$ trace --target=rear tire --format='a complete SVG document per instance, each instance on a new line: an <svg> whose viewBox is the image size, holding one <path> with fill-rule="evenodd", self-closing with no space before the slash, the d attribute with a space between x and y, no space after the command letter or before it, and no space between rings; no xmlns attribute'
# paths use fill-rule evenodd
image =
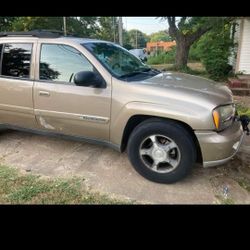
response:
<svg viewBox="0 0 250 250"><path fill-rule="evenodd" d="M196 160L196 149L195 144L191 136L184 126L174 121L167 121L152 118L145 121L140 124L135 128L130 136L128 143L128 155L131 163L137 172L149 180L160 183L173 183L182 179L188 175L192 168Z"/></svg>

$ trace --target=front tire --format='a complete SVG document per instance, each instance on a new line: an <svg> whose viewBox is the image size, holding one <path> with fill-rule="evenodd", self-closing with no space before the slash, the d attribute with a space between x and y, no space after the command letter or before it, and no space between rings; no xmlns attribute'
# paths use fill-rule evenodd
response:
<svg viewBox="0 0 250 250"><path fill-rule="evenodd" d="M137 172L149 180L160 183L173 183L179 181L189 174L196 160L196 148L192 137L186 129L185 127L174 121L167 121L152 118L141 123L135 128L130 136L128 143L128 154L130 161Z"/></svg>

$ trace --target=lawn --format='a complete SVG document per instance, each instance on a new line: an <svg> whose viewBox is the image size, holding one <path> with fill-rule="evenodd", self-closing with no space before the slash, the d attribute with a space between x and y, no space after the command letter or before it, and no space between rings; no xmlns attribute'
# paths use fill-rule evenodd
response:
<svg viewBox="0 0 250 250"><path fill-rule="evenodd" d="M198 71L202 72L205 71L205 68L202 63L199 62L191 63L192 62L188 63L188 66L191 70ZM156 68L160 70L164 69L168 69L167 70L172 68L173 66L173 64L159 64L157 65L150 65L151 67Z"/></svg>
<svg viewBox="0 0 250 250"><path fill-rule="evenodd" d="M191 63L191 62L187 64L188 68L187 70L181 72L190 74L194 75L197 75L202 77L209 78L209 74L206 71L202 63L196 62ZM151 67L159 70L172 71L177 71L172 67L175 65L171 64L159 64L157 65L150 65Z"/></svg>
<svg viewBox="0 0 250 250"><path fill-rule="evenodd" d="M46 179L36 175L28 174L23 174L17 170L13 168L5 166L0 165L0 204L120 204L129 203L123 201L111 198L105 195L100 195L102 194L87 191L83 184L84 180L82 178L62 179Z"/></svg>

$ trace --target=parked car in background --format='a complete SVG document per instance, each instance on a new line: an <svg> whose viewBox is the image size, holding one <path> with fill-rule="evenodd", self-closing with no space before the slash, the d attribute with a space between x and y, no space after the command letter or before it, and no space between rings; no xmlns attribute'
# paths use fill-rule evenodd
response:
<svg viewBox="0 0 250 250"><path fill-rule="evenodd" d="M173 183L187 176L196 162L201 163L205 168L225 163L232 158L239 149L243 136L243 129L236 116L236 111L232 94L229 88L207 79L182 73L173 72L161 72L151 68L127 50L112 42L72 37L65 37L57 33L41 32L30 32L26 33L0 33L0 129L15 129L50 135L65 136L103 144L111 147L121 152L127 151L130 160L136 171L149 180L162 183Z"/></svg>
<svg viewBox="0 0 250 250"><path fill-rule="evenodd" d="M148 55L146 49L133 49L129 50L129 52L141 59L144 63L145 62L147 61L147 57Z"/></svg>

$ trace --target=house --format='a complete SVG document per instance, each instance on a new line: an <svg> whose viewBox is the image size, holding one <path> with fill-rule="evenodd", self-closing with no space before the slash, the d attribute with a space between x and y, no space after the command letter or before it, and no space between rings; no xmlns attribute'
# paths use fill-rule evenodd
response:
<svg viewBox="0 0 250 250"><path fill-rule="evenodd" d="M243 17L245 18L240 18L233 27L232 32L233 37L234 35L234 40L236 44L236 45L233 52L231 57L229 58L229 62L233 67L235 73L242 73L248 75L250 75L250 17Z"/></svg>
<svg viewBox="0 0 250 250"><path fill-rule="evenodd" d="M172 47L176 46L176 42L174 41L166 42L160 41L158 42L147 42L147 47L146 45L147 52L154 53L164 51L166 52L171 50L172 48Z"/></svg>
<svg viewBox="0 0 250 250"><path fill-rule="evenodd" d="M237 20L231 31L234 41L236 45L233 50L229 59L229 64L233 66L234 72L239 75L236 77L229 78L228 86L230 87L234 95L250 96L250 17L245 17Z"/></svg>

